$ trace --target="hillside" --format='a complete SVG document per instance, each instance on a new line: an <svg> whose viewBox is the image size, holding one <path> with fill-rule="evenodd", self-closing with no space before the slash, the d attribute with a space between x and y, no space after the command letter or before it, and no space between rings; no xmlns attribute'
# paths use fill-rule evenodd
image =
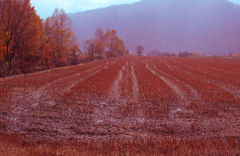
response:
<svg viewBox="0 0 240 156"><path fill-rule="evenodd" d="M226 0L200 0L196 1L188 0L143 0L134 4L121 5L89 11L69 14L73 22L73 30L81 43L85 40L91 38L96 28L100 26L105 30L109 28L116 29L120 38L122 38L129 50L133 51L137 45L141 44L145 47L145 51L158 50L163 52L196 51L204 52L210 55L219 54L217 55L239 52L240 50L240 17L240 6L231 3Z"/></svg>

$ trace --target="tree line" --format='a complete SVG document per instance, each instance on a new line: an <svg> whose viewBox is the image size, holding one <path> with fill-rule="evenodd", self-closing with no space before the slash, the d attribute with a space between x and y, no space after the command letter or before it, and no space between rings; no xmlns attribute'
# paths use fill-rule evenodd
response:
<svg viewBox="0 0 240 156"><path fill-rule="evenodd" d="M51 17L49 17L45 20L41 19L37 14L35 8L31 6L30 0L1 0L0 3L0 61L2 61L4 65L7 65L8 72L12 70L14 66L12 61L15 60L25 62L29 62L33 63L40 62L43 64L48 63L51 58L62 60L69 63L71 60L74 52L78 50L78 42L72 31L71 20L66 14L63 10L55 9L55 10Z"/></svg>
<svg viewBox="0 0 240 156"><path fill-rule="evenodd" d="M188 51L182 52L180 51L178 54L166 52L154 51L152 51L146 54L149 56L156 56L171 57L199 57L206 56L204 53L200 52L186 52Z"/></svg>
<svg viewBox="0 0 240 156"><path fill-rule="evenodd" d="M44 67L48 67L52 64L59 66L69 65L78 63L78 55L80 51L79 43L72 30L72 22L63 9L58 9L56 8L51 17L44 20L39 17L34 7L31 6L30 0L0 0L0 70L5 67L9 76L13 70L17 66L17 62L21 62L18 67L24 68L24 64L27 67L33 64L44 65ZM104 57L111 57L123 55L128 53L122 40L118 38L116 30L112 30L108 29L104 34L102 28L97 28L94 35L95 37L84 42L83 47L84 51L88 53L89 60L100 59ZM1 70L0 75L1 77Z"/></svg>

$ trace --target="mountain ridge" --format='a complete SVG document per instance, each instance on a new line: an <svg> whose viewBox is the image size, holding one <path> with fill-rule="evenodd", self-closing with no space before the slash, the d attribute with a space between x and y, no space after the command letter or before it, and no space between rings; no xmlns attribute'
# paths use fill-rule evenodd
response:
<svg viewBox="0 0 240 156"><path fill-rule="evenodd" d="M240 20L237 15L240 15L240 6L232 3L226 0L204 0L198 1L184 0L180 1L174 0L143 0L131 4L117 5L105 8L72 14L69 15L73 22L73 30L81 43L86 40L94 36L93 34L97 27L102 27L105 32L109 28L116 29L119 37L123 39L127 47L130 51L134 51L135 47L140 44L145 47L145 53L154 50L165 52L194 51L198 51L213 55L217 54L219 55L239 52L240 48Z"/></svg>

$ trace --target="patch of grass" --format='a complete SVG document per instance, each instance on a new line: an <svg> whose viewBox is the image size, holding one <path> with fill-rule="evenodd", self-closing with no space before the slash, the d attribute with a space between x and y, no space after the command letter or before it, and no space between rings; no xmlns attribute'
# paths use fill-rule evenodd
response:
<svg viewBox="0 0 240 156"><path fill-rule="evenodd" d="M0 155L16 155L21 156L32 155L36 156L51 155L55 156L66 155L114 155L118 156L123 155L141 155L145 156L150 155L236 155L240 154L240 138L229 137L225 138L217 137L218 138L196 139L178 139L162 137L163 138L154 138L142 140L143 139L136 138L130 141L126 139L118 140L108 140L95 142L91 141L76 141L68 142L46 143L35 143L15 142L16 138L12 138L12 140L8 138L1 137L0 146Z"/></svg>

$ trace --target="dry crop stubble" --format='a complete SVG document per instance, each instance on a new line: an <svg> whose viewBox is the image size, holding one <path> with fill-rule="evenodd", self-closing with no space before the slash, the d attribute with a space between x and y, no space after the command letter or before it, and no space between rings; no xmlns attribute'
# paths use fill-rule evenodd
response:
<svg viewBox="0 0 240 156"><path fill-rule="evenodd" d="M237 84L238 74L232 74L228 77L228 70L239 63L234 60L226 60L212 59L148 57L127 56L97 61L83 65L49 71L0 81L0 91L1 103L0 110L1 154L6 155L22 155L26 154L33 155L76 155L80 154L85 155L119 155L123 154L128 155L209 155L237 155L240 151L239 136L240 130L239 102L234 95L235 91L223 89L221 86ZM41 96L37 97L38 105L34 105L34 93L41 92ZM204 68L211 64L215 64L210 68ZM239 71L238 66L233 72ZM199 64L198 68L195 62Z"/></svg>
<svg viewBox="0 0 240 156"><path fill-rule="evenodd" d="M175 71L179 73L180 74L176 74L175 77L184 75L183 76L182 80L183 79L192 85L200 94L203 100L212 104L217 104L215 105L221 104L228 103L226 104L238 105L237 101L238 97L235 95L239 94L235 92L235 91L225 87L223 85L219 85L222 83L215 83L217 82L208 78L207 78L205 74L201 74L195 70L183 69L181 68L184 68L183 65L175 66L177 65L168 64L168 66L172 66L173 70L172 69L173 73ZM187 81L187 79L189 80L191 81Z"/></svg>

